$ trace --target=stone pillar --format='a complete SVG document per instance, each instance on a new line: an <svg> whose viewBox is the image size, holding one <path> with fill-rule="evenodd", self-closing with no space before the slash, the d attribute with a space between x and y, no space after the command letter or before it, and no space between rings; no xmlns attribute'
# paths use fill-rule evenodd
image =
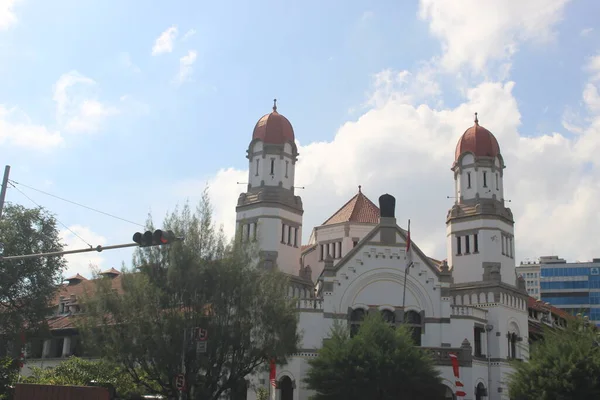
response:
<svg viewBox="0 0 600 400"><path fill-rule="evenodd" d="M63 358L68 357L71 355L71 337L65 337L63 343L62 356Z"/></svg>
<svg viewBox="0 0 600 400"><path fill-rule="evenodd" d="M45 339L43 344L42 357L43 358L48 358L51 350L51 344L52 340L50 339Z"/></svg>

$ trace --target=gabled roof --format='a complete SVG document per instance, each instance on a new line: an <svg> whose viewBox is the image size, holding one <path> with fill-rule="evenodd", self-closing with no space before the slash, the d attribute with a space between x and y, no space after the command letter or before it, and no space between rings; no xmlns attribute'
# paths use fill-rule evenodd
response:
<svg viewBox="0 0 600 400"><path fill-rule="evenodd" d="M353 197L328 219L321 225L329 225L346 222L377 224L379 223L380 209L362 193L360 185L359 190L357 194Z"/></svg>
<svg viewBox="0 0 600 400"><path fill-rule="evenodd" d="M363 251L365 244L370 242L376 234L380 232L382 228L382 226L378 224L372 231L359 241L359 243L346 254L334 267L336 273L341 268L357 254L358 252ZM441 273L440 266L435 263L433 259L425 255L423 251L419 248L411 238L411 248L414 255L415 253L436 276L440 276ZM396 232L400 237L405 244L406 242L408 232L395 224L394 228Z"/></svg>
<svg viewBox="0 0 600 400"><path fill-rule="evenodd" d="M100 275L112 275L116 276L121 274L122 273L114 268L111 268L111 269L100 272Z"/></svg>

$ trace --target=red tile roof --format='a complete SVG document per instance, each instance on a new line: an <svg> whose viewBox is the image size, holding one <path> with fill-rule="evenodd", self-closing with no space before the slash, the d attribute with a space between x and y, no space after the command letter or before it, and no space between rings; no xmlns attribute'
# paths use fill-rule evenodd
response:
<svg viewBox="0 0 600 400"><path fill-rule="evenodd" d="M325 225L330 225L345 222L363 223L378 224L380 217L380 211L378 207L362 193L360 185L359 188L359 192L353 197L335 213L322 224Z"/></svg>
<svg viewBox="0 0 600 400"><path fill-rule="evenodd" d="M301 248L301 252L303 252L313 247L316 247L316 244L311 244L313 245L302 245Z"/></svg>
<svg viewBox="0 0 600 400"><path fill-rule="evenodd" d="M477 117L476 116L474 125L466 130L459 140L455 152L455 162L457 162L462 154L469 152L473 154L477 157L485 156L490 157L497 157L500 153L500 149L496 138L489 130L479 125Z"/></svg>
<svg viewBox="0 0 600 400"><path fill-rule="evenodd" d="M573 318L573 316L567 312L551 305L546 305L543 301L539 301L532 297L528 297L528 308L530 308L539 311L546 311L550 310L554 314L561 317L566 319Z"/></svg>
<svg viewBox="0 0 600 400"><path fill-rule="evenodd" d="M66 285L62 285L57 292L54 299L52 303L53 306L59 304L61 295L65 300L69 300L71 295L75 295L77 298L85 294L83 293L92 293L95 289L95 280L88 280L82 277L85 280L79 281L75 281L75 283L71 283ZM111 284L112 288L116 290L120 293L122 293L121 278L120 274L111 279Z"/></svg>
<svg viewBox="0 0 600 400"><path fill-rule="evenodd" d="M114 268L111 268L111 269L104 271L100 272L101 275L119 275L122 273Z"/></svg>
<svg viewBox="0 0 600 400"><path fill-rule="evenodd" d="M253 133L253 140L257 139L261 140L265 143L274 144L283 144L289 142L294 143L294 139L295 139L293 127L287 118L277 112L277 108L274 104L273 113L267 114L260 118L255 127Z"/></svg>

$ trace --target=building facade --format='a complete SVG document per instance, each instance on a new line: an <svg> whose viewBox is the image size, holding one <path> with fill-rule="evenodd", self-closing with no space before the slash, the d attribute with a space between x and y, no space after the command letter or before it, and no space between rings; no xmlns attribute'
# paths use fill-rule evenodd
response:
<svg viewBox="0 0 600 400"><path fill-rule="evenodd" d="M308 360L315 356L328 336L335 320L349 321L350 331L355 333L367 313L381 313L390 324L406 323L412 327L416 344L432 352L447 388L447 399L455 398L456 387L450 360L450 353L456 354L460 363L460 374L467 393L466 399L508 399L507 382L511 359L527 359L529 350L529 302L523 279L516 277L514 256L514 221L511 210L505 206L503 179L505 166L498 142L492 133L480 125L478 120L460 137L451 168L455 186L456 201L447 214L447 260L435 260L423 253L416 242L411 243L411 255L406 254L407 229L399 226L395 218L395 199L387 194L380 197L378 206L365 195L362 189L321 225L313 228L308 243L300 247L303 211L302 201L294 192L294 178L298 157L294 131L290 122L273 107L273 112L260 118L254 129L246 155L249 161L248 190L240 195L237 208L237 234L243 240L257 240L261 251L261 263L266 268L278 268L290 277L290 295L296 298L299 311L299 328L302 334L301 350L277 371L276 397L281 400L307 400L312 395L302 382L309 368ZM254 387L268 384L268 375L248 376L248 399L255 399ZM406 276L407 255L413 261Z"/></svg>
<svg viewBox="0 0 600 400"><path fill-rule="evenodd" d="M278 268L289 277L289 296L297 302L302 340L299 352L288 359L288 364L277 369L275 394L278 400L308 400L312 394L303 383L310 359L316 356L336 320L347 321L351 332L356 332L366 314L380 312L390 324L407 324L413 328L415 343L431 352L446 386L446 399L454 399L456 390L450 355L457 355L466 400L508 400L507 376L511 371L510 360L527 360L530 342L541 336L544 326L564 326L566 313L527 295L525 277L517 277L514 259L514 222L511 210L505 206L503 187L505 165L496 138L476 120L463 134L456 148L449 178L454 179L456 198L446 217L447 260L437 260L427 256L413 239L407 255L407 230L399 225L395 217L395 199L387 194L380 196L378 205L367 197L362 188L320 225L312 228L308 244L301 244L304 206L294 190L295 169L300 166L293 125L275 107L257 122L246 152L249 169L248 189L240 195L236 209L236 233L241 240L257 240L260 250L260 261L263 268ZM57 292L54 315L48 318L51 336L33 340L27 346L24 374L33 366L52 366L73 355L93 357L92 353L81 348L72 318L79 313L78 297L94 283L76 274ZM268 372L247 376L247 400L255 400L257 387L269 385ZM102 273L112 280L114 290L121 291L119 272L112 269ZM405 275L409 256L413 262Z"/></svg>
<svg viewBox="0 0 600 400"><path fill-rule="evenodd" d="M540 264L536 262L527 261L519 263L521 264L515 268L518 276L523 278L525 282L526 292L532 297L536 299L541 299L540 276Z"/></svg>
<svg viewBox="0 0 600 400"><path fill-rule="evenodd" d="M589 262L578 262L570 263L557 256L540 257L540 286L541 300L574 315L580 313L596 325L600 327L600 259L596 258Z"/></svg>

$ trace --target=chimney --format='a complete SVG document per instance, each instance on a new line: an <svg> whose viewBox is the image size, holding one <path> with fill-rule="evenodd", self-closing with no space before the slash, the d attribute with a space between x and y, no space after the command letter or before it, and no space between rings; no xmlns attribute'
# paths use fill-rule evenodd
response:
<svg viewBox="0 0 600 400"><path fill-rule="evenodd" d="M383 244L396 244L396 233L395 204L395 198L389 194L385 194L379 197L380 213L380 239Z"/></svg>

